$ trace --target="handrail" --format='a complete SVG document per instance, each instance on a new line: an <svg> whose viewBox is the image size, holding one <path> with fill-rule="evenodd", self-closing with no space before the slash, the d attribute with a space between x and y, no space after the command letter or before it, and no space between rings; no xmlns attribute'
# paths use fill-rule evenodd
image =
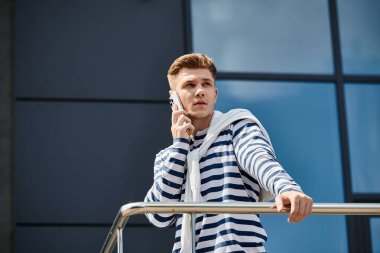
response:
<svg viewBox="0 0 380 253"><path fill-rule="evenodd" d="M203 213L212 214L232 213L245 214L286 214L289 212L283 212L279 213L276 209L272 208L273 203L267 202L252 203L230 202L226 203L214 202L189 203L177 202L137 202L127 204L121 207L116 217L109 233L102 248L101 253L111 253L117 241L121 240L122 230L125 226L130 216L139 214L152 213L165 213L180 214L184 213L197 214ZM327 215L380 215L380 204L376 203L313 203L312 214ZM118 243L119 252L122 252L122 242Z"/></svg>

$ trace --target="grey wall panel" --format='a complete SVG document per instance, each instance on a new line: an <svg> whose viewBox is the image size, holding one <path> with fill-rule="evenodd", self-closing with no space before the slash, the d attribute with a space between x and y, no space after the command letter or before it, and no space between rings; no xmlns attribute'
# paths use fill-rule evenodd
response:
<svg viewBox="0 0 380 253"><path fill-rule="evenodd" d="M123 231L124 239L124 248L125 252L136 253L145 252L149 253L156 252L168 253L172 251L174 241L175 227L167 228L159 228L151 227L147 228L141 227L128 227Z"/></svg>
<svg viewBox="0 0 380 253"><path fill-rule="evenodd" d="M37 102L16 102L16 139L15 146L16 150L15 173L15 222L20 223L89 223L100 224L113 222L115 216L121 205L130 202L142 201L153 180L153 166L155 154L165 147L171 144L170 121L171 110L168 104L132 104ZM147 222L145 217L132 219L132 222Z"/></svg>
<svg viewBox="0 0 380 253"><path fill-rule="evenodd" d="M16 229L15 248L15 253L71 253L76 252L87 253L99 252L102 246L108 232L108 228L102 227L19 227ZM174 228L165 229L161 229L150 227L127 227L124 231L124 251L132 253L170 252L171 251L174 235Z"/></svg>
<svg viewBox="0 0 380 253"><path fill-rule="evenodd" d="M182 6L182 1L175 0L161 1L113 0L109 1L91 0L72 1L60 0L53 1L39 0L17 0L15 6L15 70L16 96L47 97L92 98L167 99L167 89L166 72L170 64L175 58L184 53Z"/></svg>
<svg viewBox="0 0 380 253"><path fill-rule="evenodd" d="M14 252L19 253L48 253L52 252L59 253L80 252L84 253L86 252L91 253L96 252L100 252L105 236L108 232L108 228L104 227L17 227L15 233L15 248Z"/></svg>

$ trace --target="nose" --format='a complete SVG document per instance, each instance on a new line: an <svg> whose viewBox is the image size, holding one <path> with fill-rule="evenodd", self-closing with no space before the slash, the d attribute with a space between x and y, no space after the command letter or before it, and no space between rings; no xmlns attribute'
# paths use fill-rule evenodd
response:
<svg viewBox="0 0 380 253"><path fill-rule="evenodd" d="M206 94L205 93L203 88L201 85L197 87L195 94L195 96L200 97L198 96L202 97Z"/></svg>

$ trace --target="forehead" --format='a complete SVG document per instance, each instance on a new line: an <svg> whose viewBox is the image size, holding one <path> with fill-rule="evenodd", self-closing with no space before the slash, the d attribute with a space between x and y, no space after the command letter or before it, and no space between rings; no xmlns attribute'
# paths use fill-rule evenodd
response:
<svg viewBox="0 0 380 253"><path fill-rule="evenodd" d="M177 81L182 82L183 82L200 79L206 79L213 80L213 77L211 73L208 69L201 68L193 69L183 68L177 75Z"/></svg>

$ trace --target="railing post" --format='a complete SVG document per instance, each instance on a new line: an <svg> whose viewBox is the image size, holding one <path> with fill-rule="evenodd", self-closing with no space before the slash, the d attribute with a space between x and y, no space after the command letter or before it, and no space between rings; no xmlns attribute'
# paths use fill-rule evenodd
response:
<svg viewBox="0 0 380 253"><path fill-rule="evenodd" d="M192 252L195 253L195 243L196 239L195 241L196 220L196 216L193 212L191 215L191 233L192 237L191 235L192 241Z"/></svg>
<svg viewBox="0 0 380 253"><path fill-rule="evenodd" d="M118 228L117 231L117 247L118 251L117 252L119 253L123 253L123 228Z"/></svg>

